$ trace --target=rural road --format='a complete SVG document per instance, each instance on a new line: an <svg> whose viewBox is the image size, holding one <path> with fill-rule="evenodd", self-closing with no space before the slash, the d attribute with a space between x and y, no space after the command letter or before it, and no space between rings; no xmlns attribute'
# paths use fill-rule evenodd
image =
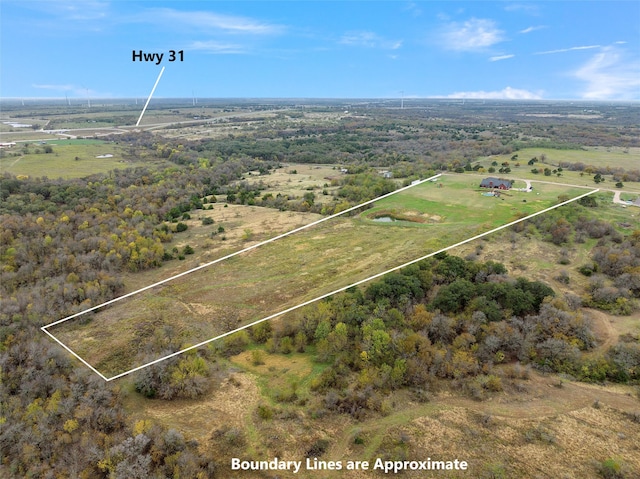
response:
<svg viewBox="0 0 640 479"><path fill-rule="evenodd" d="M203 124L224 119L256 115L262 115L266 113L281 112L285 110L265 110L263 111L235 112L231 114L205 119L177 121L164 122L160 123L144 124L138 126L132 125L125 125L101 127L89 128L71 129L63 128L51 130L43 129L48 125L48 121L39 131L45 134L61 136L64 139L74 139L80 136L85 136L89 135L98 137L116 134L122 134L137 130L152 130L161 129L173 125L192 125ZM17 140L16 143L30 143L42 141L51 141L59 138L44 137L46 138L35 139Z"/></svg>
<svg viewBox="0 0 640 479"><path fill-rule="evenodd" d="M605 190L608 191L613 191L614 195L613 202L617 204L628 205L629 205L629 203L623 200L621 200L620 196L622 192L619 190ZM631 204L631 205L635 206L639 206L632 203Z"/></svg>

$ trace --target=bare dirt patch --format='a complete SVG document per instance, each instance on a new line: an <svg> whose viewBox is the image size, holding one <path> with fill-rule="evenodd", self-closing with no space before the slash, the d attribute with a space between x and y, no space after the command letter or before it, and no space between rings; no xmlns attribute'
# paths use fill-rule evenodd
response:
<svg viewBox="0 0 640 479"><path fill-rule="evenodd" d="M585 311L591 321L592 329L598 341L598 348L594 351L603 352L605 351L610 347L618 343L619 333L614 326L614 317L598 310L586 308L582 310Z"/></svg>

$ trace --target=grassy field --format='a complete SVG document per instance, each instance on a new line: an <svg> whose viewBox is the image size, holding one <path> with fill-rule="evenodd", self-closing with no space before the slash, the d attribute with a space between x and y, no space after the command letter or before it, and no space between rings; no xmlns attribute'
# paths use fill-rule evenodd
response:
<svg viewBox="0 0 640 479"><path fill-rule="evenodd" d="M559 177L555 174L544 176L542 172L535 174L530 171L535 168L542 171L546 166L552 170L556 168L559 162L566 161L574 163L580 162L597 167L620 167L626 170L640 170L640 148L609 148L599 147L580 150L561 150L545 148L530 148L517 151L518 160L511 160L511 155L497 155L480 159L479 163L487 169L494 160L499 165L506 160L510 163L511 173L498 175L509 178L513 177L558 183L565 183L607 189L616 189L615 182L610 175L605 175L606 180L598 185L593 181L593 174L583 173L564 169ZM640 183L626 182L622 190L640 194ZM540 158L542 154L546 155L545 163L539 162L532 166L526 163L534 157ZM514 166L517 162L521 163L519 167Z"/></svg>
<svg viewBox="0 0 640 479"><path fill-rule="evenodd" d="M267 176L260 175L256 171L254 175L245 175L246 181L251 184L262 182L267 188L262 194L271 193L276 197L278 193L284 195L291 195L300 197L307 191L312 191L318 197L318 201L322 201L322 190L326 189L328 193L335 191L338 187L332 187L330 178L340 178L339 168L334 165L316 165L290 164L274 170Z"/></svg>
<svg viewBox="0 0 640 479"><path fill-rule="evenodd" d="M107 172L116 168L124 168L142 165L142 162L136 163L122 159L123 147L98 140L69 140L47 141L47 145L43 145L38 142L31 144L27 149L22 145L15 146L9 153L22 152L29 152L20 156L7 156L0 159L0 170L16 175L23 175L31 177L66 178L78 178L87 176L91 174ZM49 144L53 149L53 153L44 153L42 149ZM97 155L112 154L112 158L96 158Z"/></svg>
<svg viewBox="0 0 640 479"><path fill-rule="evenodd" d="M498 155L490 157L491 161L496 160L499 164L505 160L511 163L520 162L523 168L528 166L526 162L535 157L540 158L542 154L546 155L546 163L550 165L557 165L563 161L574 163L582 162L586 165L600 166L621 167L628 170L636 169L640 169L640 148L592 147L585 147L585 149L577 150L552 149L548 148L525 148L514 153L518 155L518 160L510 160L512 155Z"/></svg>
<svg viewBox="0 0 640 479"><path fill-rule="evenodd" d="M446 176L439 184L425 183L376 203L373 208L354 218L339 217L216 264L118 303L98 313L94 319L83 325L74 320L52 328L51 332L108 376L120 373L139 363L138 353L160 342L163 328L169 326L184 346L194 344L377 274L513 220L520 216L556 204L559 194L575 196L585 191L543 184L535 194L514 192L500 198L482 196L466 176ZM390 210L416 218L410 222L378 223L372 220L379 210ZM253 233L259 237L265 233L257 228Z"/></svg>
<svg viewBox="0 0 640 479"><path fill-rule="evenodd" d="M493 174L491 175L509 178L520 178L524 180L533 180L539 182L544 182L557 184L561 185L566 184L612 191L619 189L615 185L616 182L612 180L610 176L606 177L605 181L597 184L593 180L593 176L586 173L581 176L579 172L563 170L560 177L556 175L546 176L541 173L535 174L531 172L532 167L526 166L522 166L518 168L513 168L511 173L507 174ZM640 183L629 182L624 184L621 190L637 197L640 192ZM524 183L520 181L516 181L513 186L517 188L524 187ZM483 174L477 174L477 178L489 176L488 172ZM536 168L545 168L538 164Z"/></svg>

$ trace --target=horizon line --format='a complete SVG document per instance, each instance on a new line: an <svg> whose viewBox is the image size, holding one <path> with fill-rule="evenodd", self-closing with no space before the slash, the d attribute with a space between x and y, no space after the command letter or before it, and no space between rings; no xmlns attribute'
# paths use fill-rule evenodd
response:
<svg viewBox="0 0 640 479"><path fill-rule="evenodd" d="M453 101L514 102L569 102L592 103L640 103L640 99L598 99L548 98L526 99L505 98L461 97L437 96L430 96L420 97L415 96L402 98L406 101L414 100L419 101L434 101L449 100ZM376 101L385 100L398 101L402 97L351 97L329 96L295 96L289 97L267 96L231 96L215 97L199 96L197 100L318 100L362 100ZM83 103L87 103L87 98L79 97L50 96L44 97L10 96L12 97L0 97L0 102L11 101L57 101ZM137 96L101 96L91 97L92 100L128 100L145 99L147 95ZM193 96L155 96L154 100L192 100Z"/></svg>

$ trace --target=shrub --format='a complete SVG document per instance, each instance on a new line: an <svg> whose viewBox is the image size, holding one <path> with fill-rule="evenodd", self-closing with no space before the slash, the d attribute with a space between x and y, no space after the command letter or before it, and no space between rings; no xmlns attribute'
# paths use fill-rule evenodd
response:
<svg viewBox="0 0 640 479"><path fill-rule="evenodd" d="M213 432L212 438L215 439L217 444L225 444L232 447L240 447L246 445L246 439L242 430L235 427L223 427Z"/></svg>
<svg viewBox="0 0 640 479"><path fill-rule="evenodd" d="M253 365L256 366L265 364L264 359L264 354L262 350L256 349L251 352L252 362Z"/></svg>
<svg viewBox="0 0 640 479"><path fill-rule="evenodd" d="M561 270L560 272L554 279L563 284L569 284L570 280L569 273L565 270Z"/></svg>
<svg viewBox="0 0 640 479"><path fill-rule="evenodd" d="M185 223L179 222L176 226L176 232L182 232L187 230L188 228L188 227Z"/></svg>
<svg viewBox="0 0 640 479"><path fill-rule="evenodd" d="M317 439L310 447L305 453L305 457L309 458L318 457L322 456L328 448L330 444L329 440L325 439Z"/></svg>
<svg viewBox="0 0 640 479"><path fill-rule="evenodd" d="M578 270L582 275L589 277L595 272L596 272L596 268L594 264L586 264L579 267Z"/></svg>
<svg viewBox="0 0 640 479"><path fill-rule="evenodd" d="M214 221L213 219L209 217L206 217L202 219L202 224L205 225L210 225L214 223Z"/></svg>
<svg viewBox="0 0 640 479"><path fill-rule="evenodd" d="M503 390L502 382L500 377L493 375L488 375L483 383L483 387L489 391L494 392L499 392Z"/></svg>
<svg viewBox="0 0 640 479"><path fill-rule="evenodd" d="M596 199L591 196L587 196L582 198L577 201L580 205L587 207L598 207Z"/></svg>
<svg viewBox="0 0 640 479"><path fill-rule="evenodd" d="M598 471L601 476L605 479L624 479L625 475L622 469L622 465L617 459L609 458L602 462L599 466Z"/></svg>
<svg viewBox="0 0 640 479"><path fill-rule="evenodd" d="M271 326L271 322L265 321L255 325L255 326L251 327L249 331L252 338L256 343L264 343L271 337L271 333L272 329Z"/></svg>
<svg viewBox="0 0 640 479"><path fill-rule="evenodd" d="M273 418L274 412L272 408L269 405L261 404L257 406L256 411L259 418L265 420L269 420Z"/></svg>
<svg viewBox="0 0 640 479"><path fill-rule="evenodd" d="M285 336L287 337L282 338L280 342L280 352L284 354L289 354L294 350L294 346L293 341L290 336Z"/></svg>
<svg viewBox="0 0 640 479"><path fill-rule="evenodd" d="M279 402L286 403L291 403L297 400L298 396L295 388L293 387L287 389L280 389L274 393L274 399Z"/></svg>
<svg viewBox="0 0 640 479"><path fill-rule="evenodd" d="M235 333L224 338L223 342L224 352L225 356L232 356L238 354L243 351L245 347L249 344L249 336L246 330L242 330Z"/></svg>

